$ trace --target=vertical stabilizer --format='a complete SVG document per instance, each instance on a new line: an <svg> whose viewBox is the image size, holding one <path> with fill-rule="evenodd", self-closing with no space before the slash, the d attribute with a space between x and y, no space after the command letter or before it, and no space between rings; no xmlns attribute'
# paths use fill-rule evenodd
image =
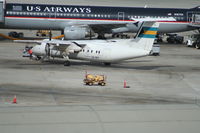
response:
<svg viewBox="0 0 200 133"><path fill-rule="evenodd" d="M145 21L147 22L143 22L137 34L136 35L135 39L137 43L134 45L137 45L137 47L144 50L151 51L152 47L158 31L159 27L159 22L149 21Z"/></svg>

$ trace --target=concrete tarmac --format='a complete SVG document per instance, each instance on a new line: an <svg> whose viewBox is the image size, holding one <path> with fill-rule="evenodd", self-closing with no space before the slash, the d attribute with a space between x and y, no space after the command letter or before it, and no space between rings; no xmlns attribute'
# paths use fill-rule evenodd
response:
<svg viewBox="0 0 200 133"><path fill-rule="evenodd" d="M199 60L200 54L198 50L181 45L161 45L161 56L152 56L126 61L107 67L100 63L91 63L86 61L72 60L72 65L68 67L63 66L64 60L53 60L41 63L40 61L31 60L22 57L22 51L25 45L26 44L13 43L9 41L2 41L0 47L0 84L2 95L1 100L6 102L8 98L14 95L17 95L20 101L18 105L28 105L36 103L42 105L61 105L70 103L75 104L104 104L109 103L113 104L118 103L128 104L139 103L194 103L200 99L199 77L200 69L200 64ZM95 86L90 87L83 84L83 82L85 71L92 74L103 74L107 76L107 84L105 87ZM124 79L131 88L124 89L123 85Z"/></svg>
<svg viewBox="0 0 200 133"><path fill-rule="evenodd" d="M161 56L151 56L120 62L107 67L100 63L93 63L86 61L72 60L72 65L68 67L63 66L63 60L53 60L46 62L41 62L30 60L27 58L22 58L22 50L26 44L15 43L5 40L0 42L0 128L3 133L16 132L24 133L27 132L47 132L51 133L56 132L96 132L109 133L113 132L118 133L123 132L127 133L138 132L148 132L195 133L200 132L200 89L199 85L200 79L200 61L199 63L200 54L199 50L193 48L189 48L184 45L178 45L165 44L161 45ZM97 86L85 86L83 82L85 71L92 74L103 74L107 76L107 84L105 87ZM17 96L17 104L12 104L12 100L15 95ZM131 88L123 88L124 79Z"/></svg>
<svg viewBox="0 0 200 133"><path fill-rule="evenodd" d="M109 106L103 105L62 106L47 106L25 107L10 107L0 108L0 125L1 133L57 133L55 132L64 133L129 133L183 133L199 133L200 129L199 124L200 126L200 110L199 106L195 105L178 104L168 105L110 105Z"/></svg>

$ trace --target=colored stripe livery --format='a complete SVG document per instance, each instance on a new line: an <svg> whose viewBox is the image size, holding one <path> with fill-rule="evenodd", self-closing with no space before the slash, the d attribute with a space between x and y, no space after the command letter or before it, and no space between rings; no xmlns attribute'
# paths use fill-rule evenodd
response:
<svg viewBox="0 0 200 133"><path fill-rule="evenodd" d="M143 27L142 31L139 36L139 37L144 38L155 38L157 34L158 28L150 27Z"/></svg>

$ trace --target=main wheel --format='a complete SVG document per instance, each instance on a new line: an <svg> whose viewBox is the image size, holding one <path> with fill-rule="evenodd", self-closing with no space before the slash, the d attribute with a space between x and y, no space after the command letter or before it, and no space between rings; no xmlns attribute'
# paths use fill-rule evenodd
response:
<svg viewBox="0 0 200 133"><path fill-rule="evenodd" d="M106 39L104 35L105 34L99 34L97 38L100 39Z"/></svg>
<svg viewBox="0 0 200 133"><path fill-rule="evenodd" d="M91 82L89 82L88 85L91 86L94 84Z"/></svg>
<svg viewBox="0 0 200 133"><path fill-rule="evenodd" d="M105 83L103 82L102 81L101 86L105 86Z"/></svg>
<svg viewBox="0 0 200 133"><path fill-rule="evenodd" d="M70 61L66 61L64 64L64 66L70 66L71 65Z"/></svg>
<svg viewBox="0 0 200 133"><path fill-rule="evenodd" d="M105 62L104 65L106 66L110 66L111 64L112 63Z"/></svg>
<svg viewBox="0 0 200 133"><path fill-rule="evenodd" d="M196 49L200 49L200 44L196 44L195 47Z"/></svg>

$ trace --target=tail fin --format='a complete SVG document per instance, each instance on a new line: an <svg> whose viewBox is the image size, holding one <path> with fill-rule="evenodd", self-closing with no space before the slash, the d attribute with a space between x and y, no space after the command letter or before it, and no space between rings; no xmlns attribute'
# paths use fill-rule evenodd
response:
<svg viewBox="0 0 200 133"><path fill-rule="evenodd" d="M143 22L137 34L136 35L135 39L137 43L136 44L138 48L145 50L150 52L151 50L155 39L159 28L159 22L150 21L146 21L144 22Z"/></svg>

